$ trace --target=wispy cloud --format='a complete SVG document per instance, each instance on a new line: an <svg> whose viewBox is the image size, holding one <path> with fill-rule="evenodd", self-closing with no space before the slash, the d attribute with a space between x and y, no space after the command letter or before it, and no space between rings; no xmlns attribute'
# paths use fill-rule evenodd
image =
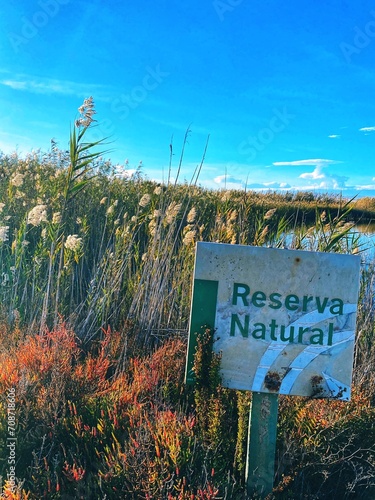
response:
<svg viewBox="0 0 375 500"><path fill-rule="evenodd" d="M32 141L30 137L24 135L18 134L13 134L5 132L0 132L0 150L6 154L9 154L17 150L19 152L29 151L32 147Z"/></svg>
<svg viewBox="0 0 375 500"><path fill-rule="evenodd" d="M292 188L291 184L284 182L278 182L276 181L260 183L262 182L255 182L249 183L242 180L232 176L228 176L222 175L213 179L215 186L220 185L218 186L224 187L224 186L228 189L248 189L256 191L277 190L287 190Z"/></svg>
<svg viewBox="0 0 375 500"><path fill-rule="evenodd" d="M375 190L375 184L370 184L368 185L362 185L356 186L356 188L359 192L359 190L370 191ZM374 181L375 179L375 178L373 179Z"/></svg>
<svg viewBox="0 0 375 500"><path fill-rule="evenodd" d="M332 134L328 136L328 138L335 139L337 139L341 137L341 135L333 134Z"/></svg>
<svg viewBox="0 0 375 500"><path fill-rule="evenodd" d="M223 184L227 183L236 184L243 184L243 182L241 179L228 175L221 175L214 178L214 182L217 184Z"/></svg>
<svg viewBox="0 0 375 500"><path fill-rule="evenodd" d="M363 127L359 129L359 131L367 133L375 132L375 126L370 126L372 127Z"/></svg>
<svg viewBox="0 0 375 500"><path fill-rule="evenodd" d="M94 95L96 99L107 100L109 96L108 89L101 85L88 83L80 83L67 80L60 80L44 78L40 78L32 76L22 75L18 75L12 78L1 79L0 84L18 91L22 91L37 94L55 94L85 97L89 95Z"/></svg>
<svg viewBox="0 0 375 500"><path fill-rule="evenodd" d="M274 162L273 165L276 166L315 166L313 165L327 166L333 164L340 163L339 161L327 159L307 159L305 160L300 160L284 162Z"/></svg>
<svg viewBox="0 0 375 500"><path fill-rule="evenodd" d="M250 189L258 190L258 189L262 190L269 189L275 190L282 189L290 189L291 185L287 183L283 182L278 182L274 181L276 182L256 183L249 184L246 186Z"/></svg>

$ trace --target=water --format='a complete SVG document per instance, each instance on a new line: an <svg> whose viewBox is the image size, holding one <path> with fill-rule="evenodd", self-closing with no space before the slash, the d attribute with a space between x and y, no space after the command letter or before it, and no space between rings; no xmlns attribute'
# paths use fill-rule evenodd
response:
<svg viewBox="0 0 375 500"><path fill-rule="evenodd" d="M353 231L356 232L360 239L359 239L361 246L361 253L363 261L367 263L373 262L375 259L375 223L369 223L367 224L357 224Z"/></svg>
<svg viewBox="0 0 375 500"><path fill-rule="evenodd" d="M358 243L359 248L362 259L363 264L368 264L375 263L375 223L368 223L364 224L356 224L350 233L356 238L359 238ZM293 237L293 231L288 232L285 239L286 247L290 247Z"/></svg>

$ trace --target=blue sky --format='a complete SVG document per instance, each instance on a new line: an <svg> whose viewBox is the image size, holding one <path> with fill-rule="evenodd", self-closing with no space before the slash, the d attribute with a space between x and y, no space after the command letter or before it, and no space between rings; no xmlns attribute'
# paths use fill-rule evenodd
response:
<svg viewBox="0 0 375 500"><path fill-rule="evenodd" d="M172 169L176 173L185 131L190 127L180 178L189 180L200 161L209 134L209 144L199 183L208 188L231 188L330 191L348 196L375 196L375 4L366 0L332 0L313 3L309 0L218 0L185 2L173 0L127 2L111 0L7 0L0 7L0 149L6 152L18 150L22 155L34 149L49 150L51 137L55 139L61 149L67 148L70 128L84 99L92 95L96 105L98 125L92 132L93 139L111 135L111 159L132 171L142 160L142 172L153 180L167 179L171 137L174 151Z"/></svg>

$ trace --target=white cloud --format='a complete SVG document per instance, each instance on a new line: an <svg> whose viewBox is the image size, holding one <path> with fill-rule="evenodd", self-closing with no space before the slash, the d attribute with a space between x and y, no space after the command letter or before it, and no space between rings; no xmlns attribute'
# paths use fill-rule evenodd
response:
<svg viewBox="0 0 375 500"><path fill-rule="evenodd" d="M341 137L341 135L333 134L332 134L328 136L328 138L335 139L337 139Z"/></svg>
<svg viewBox="0 0 375 500"><path fill-rule="evenodd" d="M274 181L276 182L257 183L247 184L247 188L256 190L258 189L262 190L269 189L275 190L280 189L290 189L291 185L287 183L283 182L278 182Z"/></svg>
<svg viewBox="0 0 375 500"><path fill-rule="evenodd" d="M305 160L300 160L285 162L274 162L273 165L276 166L309 166L320 165L323 167L332 164L341 163L338 161L327 159L307 159Z"/></svg>
<svg viewBox="0 0 375 500"><path fill-rule="evenodd" d="M291 185L287 183L283 182L272 182L256 183L258 182L249 183L233 177L227 175L226 182L224 175L217 177L213 180L214 184L208 180L200 182L201 185L211 188L217 188L219 183L220 188L232 189L235 190L244 189L257 191L278 190L286 190L293 189Z"/></svg>
<svg viewBox="0 0 375 500"><path fill-rule="evenodd" d="M322 167L318 166L313 170L313 172L308 173L304 173L299 176L299 178L305 179L309 179L314 180L322 179L326 176L325 175L321 170Z"/></svg>
<svg viewBox="0 0 375 500"><path fill-rule="evenodd" d="M45 78L38 78L33 76L23 75L18 75L12 79L4 79L0 80L0 85L1 85L14 89L12 90L24 91L36 94L56 94L88 97L88 95L94 95L96 99L105 100L108 96L105 95L103 86L95 84L89 84L73 82L68 80L60 80Z"/></svg>
<svg viewBox="0 0 375 500"><path fill-rule="evenodd" d="M364 127L359 129L360 131L365 132L375 132L375 126L371 126L373 127Z"/></svg>
<svg viewBox="0 0 375 500"><path fill-rule="evenodd" d="M289 188L291 187L290 184L284 182L278 183L280 182L266 182L268 183L264 183L264 186L268 188L277 189L281 188L282 189Z"/></svg>
<svg viewBox="0 0 375 500"><path fill-rule="evenodd" d="M345 176L336 175L323 172L324 165L318 164L312 172L300 174L299 178L305 179L313 181L319 181L316 186L320 189L334 189L345 188L349 177Z"/></svg>
<svg viewBox="0 0 375 500"><path fill-rule="evenodd" d="M27 82L10 80L2 80L0 82L2 85L10 87L17 90L25 90L27 86Z"/></svg>
<svg viewBox="0 0 375 500"><path fill-rule="evenodd" d="M356 186L356 189L359 190L375 190L375 184L365 185ZM375 180L374 178L373 180Z"/></svg>
<svg viewBox="0 0 375 500"><path fill-rule="evenodd" d="M214 182L217 184L223 184L227 183L236 184L243 184L243 182L242 180L229 175L221 175L214 178Z"/></svg>
<svg viewBox="0 0 375 500"><path fill-rule="evenodd" d="M299 175L300 179L308 180L310 189L345 189L347 188L346 184L349 178L345 176L327 173L322 170L332 165L340 163L339 161L328 159L307 159L305 160L301 160L286 162L276 162L272 165L279 166L314 166L315 168L310 172L306 172Z"/></svg>

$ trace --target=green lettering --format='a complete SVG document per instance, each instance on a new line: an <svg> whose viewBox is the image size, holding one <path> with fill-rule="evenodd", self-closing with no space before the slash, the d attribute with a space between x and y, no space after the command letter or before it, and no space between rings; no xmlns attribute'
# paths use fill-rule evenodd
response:
<svg viewBox="0 0 375 500"><path fill-rule="evenodd" d="M303 328L305 327L299 327L298 336L298 343L303 343L303 337L304 333L308 332L310 328L309 327Z"/></svg>
<svg viewBox="0 0 375 500"><path fill-rule="evenodd" d="M266 328L266 327L264 324L260 323L255 323L254 326L255 327L259 326L253 330L252 333L253 338L257 339L261 339L265 340Z"/></svg>
<svg viewBox="0 0 375 500"><path fill-rule="evenodd" d="M285 300L285 307L289 310L297 310L299 305L299 299L297 295L291 294L292 295L288 295Z"/></svg>
<svg viewBox="0 0 375 500"><path fill-rule="evenodd" d="M328 338L328 340L327 345L331 346L333 342L333 339L334 327L333 323L329 323Z"/></svg>
<svg viewBox="0 0 375 500"><path fill-rule="evenodd" d="M280 293L272 293L270 296L270 301L273 303L268 306L273 309L278 309L282 307L282 302L278 299L282 296L281 295Z"/></svg>
<svg viewBox="0 0 375 500"><path fill-rule="evenodd" d="M332 304L330 307L330 312L333 314L343 315L343 307L344 305L342 300L338 298L334 298L333 300L332 298ZM333 303L336 302L335 304Z"/></svg>
<svg viewBox="0 0 375 500"><path fill-rule="evenodd" d="M259 291L258 291L254 293L252 297L252 304L257 307L264 307L265 305L266 296L263 292Z"/></svg>
<svg viewBox="0 0 375 500"><path fill-rule="evenodd" d="M250 294L250 288L248 285L239 283L234 283L232 305L237 305L237 298L241 298L244 306L248 306L249 305L248 301L246 297ZM239 290L242 289L242 291Z"/></svg>
<svg viewBox="0 0 375 500"><path fill-rule="evenodd" d="M288 334L290 335L286 336L285 333L286 329L285 325L281 325L280 328L280 339L283 343L284 342L290 341L288 342L293 342L294 338L294 326L290 326Z"/></svg>
<svg viewBox="0 0 375 500"><path fill-rule="evenodd" d="M321 303L321 301L320 297L316 297L316 299L317 309L319 313L323 313L326 307L328 302L328 298L326 296L323 300L323 303Z"/></svg>
<svg viewBox="0 0 375 500"><path fill-rule="evenodd" d="M271 332L271 336L270 334L271 340L276 341L277 339L276 334L276 330L278 327L278 326L275 319L272 319L272 320L269 326L270 326Z"/></svg>
<svg viewBox="0 0 375 500"><path fill-rule="evenodd" d="M311 329L311 332L320 332L316 334L311 336L310 339L310 343L315 345L320 344L318 345L323 345L324 339L324 335L323 330L322 330L318 328L315 328Z"/></svg>
<svg viewBox="0 0 375 500"><path fill-rule="evenodd" d="M306 313L307 309L308 302L313 301L313 297L311 296L304 296L303 299L303 305L302 309L304 313L305 311Z"/></svg>
<svg viewBox="0 0 375 500"><path fill-rule="evenodd" d="M236 325L237 326L241 334L244 338L248 338L249 328L249 323L250 317L249 315L245 315L244 320L244 324L243 326L237 314L232 314L231 319L230 336L235 336Z"/></svg>

